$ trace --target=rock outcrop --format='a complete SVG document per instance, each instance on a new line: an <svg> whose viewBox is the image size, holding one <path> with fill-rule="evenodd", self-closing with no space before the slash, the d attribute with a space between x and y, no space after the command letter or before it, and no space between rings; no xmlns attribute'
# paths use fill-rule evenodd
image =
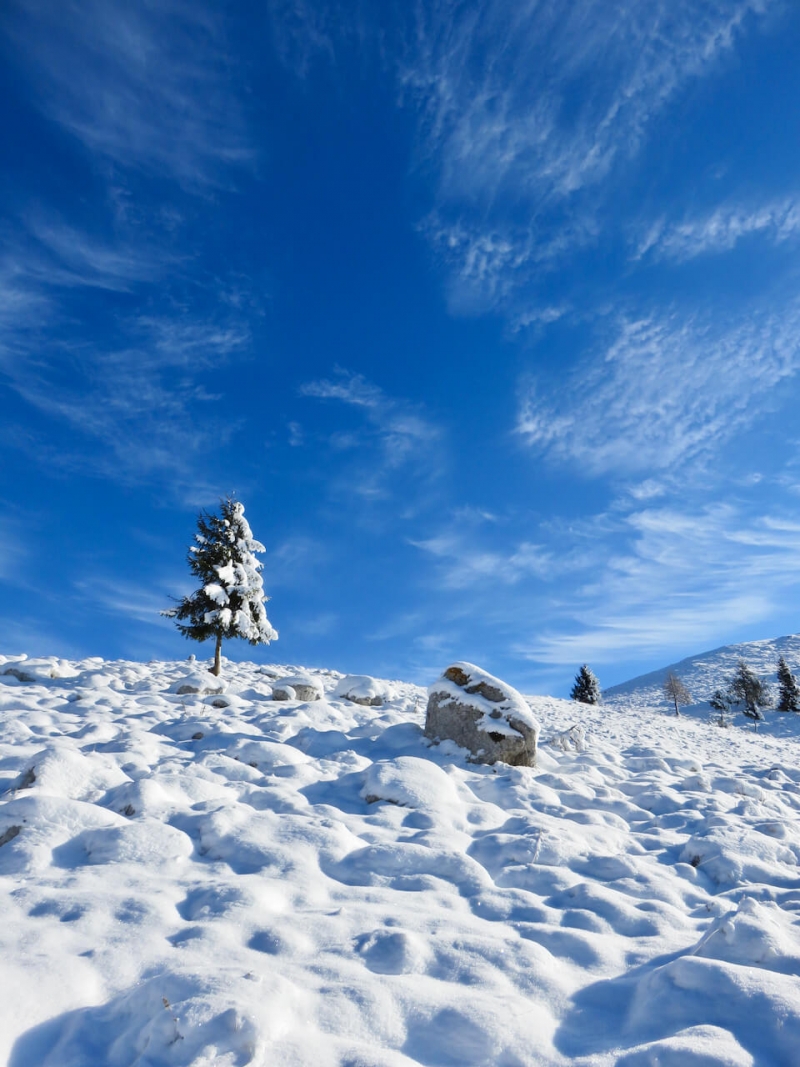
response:
<svg viewBox="0 0 800 1067"><path fill-rule="evenodd" d="M539 724L525 700L515 689L470 663L461 662L451 665L429 689L425 728L425 735L434 740L450 740L470 751L473 762L492 764L499 761L515 766L535 766Z"/></svg>

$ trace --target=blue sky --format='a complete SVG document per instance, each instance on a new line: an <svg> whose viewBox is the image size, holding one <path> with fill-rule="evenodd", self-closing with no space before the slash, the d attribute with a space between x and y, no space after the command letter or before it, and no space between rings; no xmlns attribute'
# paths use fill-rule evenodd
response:
<svg viewBox="0 0 800 1067"><path fill-rule="evenodd" d="M264 575L279 642L266 650L228 641L227 655L427 681L453 659L469 659L529 690L566 694L577 666L589 661L606 686L708 647L797 631L800 599L800 106L800 9L778 0L554 0L396 3L270 0L260 3L8 0L0 14L3 166L0 260L0 606L0 646L7 653L170 659L196 652L156 611L192 588L184 560L198 510L235 491L266 551Z"/></svg>

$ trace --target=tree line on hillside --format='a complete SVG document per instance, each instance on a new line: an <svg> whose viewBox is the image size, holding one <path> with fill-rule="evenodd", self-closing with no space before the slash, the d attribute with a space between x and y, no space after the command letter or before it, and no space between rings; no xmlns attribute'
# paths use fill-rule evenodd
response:
<svg viewBox="0 0 800 1067"><path fill-rule="evenodd" d="M724 687L715 690L708 702L712 708L720 713L719 724L725 725L725 715L739 708L757 729L758 722L764 721L764 709L774 707L781 712L800 712L800 688L784 657L780 655L777 666L778 693L775 701L768 684L755 673L744 660L740 660L733 674ZM572 700L591 705L601 704L601 692L598 679L585 663L577 672L570 696ZM680 714L679 708L692 703L693 698L683 682L674 672L670 671L663 682L662 691L666 699L673 705L676 715Z"/></svg>

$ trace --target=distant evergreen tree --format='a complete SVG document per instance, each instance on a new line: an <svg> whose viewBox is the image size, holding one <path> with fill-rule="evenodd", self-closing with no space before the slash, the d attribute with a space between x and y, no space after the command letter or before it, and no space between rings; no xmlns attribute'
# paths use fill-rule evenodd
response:
<svg viewBox="0 0 800 1067"><path fill-rule="evenodd" d="M596 705L601 704L601 694L599 682L597 678L585 663L577 673L570 695L571 699L585 704Z"/></svg>
<svg viewBox="0 0 800 1067"><path fill-rule="evenodd" d="M729 692L733 702L743 704L743 714L753 721L756 730L758 721L765 721L762 709L771 705L771 699L768 687L752 670L744 661L740 660L729 686Z"/></svg>
<svg viewBox="0 0 800 1067"><path fill-rule="evenodd" d="M178 606L164 611L163 615L176 619L179 631L192 640L203 641L215 637L215 652L212 673L219 675L222 638L234 637L243 638L253 645L266 644L279 637L266 616L262 577L260 573L262 565L253 554L265 552L264 546L254 539L240 502L227 498L221 502L219 515L201 511L197 521L198 531L188 553L188 563L191 573L200 580L200 588L178 602Z"/></svg>
<svg viewBox="0 0 800 1067"><path fill-rule="evenodd" d="M709 705L720 713L717 722L718 726L728 726L729 724L725 717L731 711L731 699L729 694L717 688L709 700Z"/></svg>
<svg viewBox="0 0 800 1067"><path fill-rule="evenodd" d="M720 689L716 689L709 700L709 704L713 709L717 710L723 715L730 710L731 702L729 696Z"/></svg>
<svg viewBox="0 0 800 1067"><path fill-rule="evenodd" d="M794 676L790 670L783 656L778 659L777 674L779 690L777 707L778 711L800 711L800 689Z"/></svg>
<svg viewBox="0 0 800 1067"><path fill-rule="evenodd" d="M675 713L677 717L679 714L679 704L686 705L692 703L692 697L683 683L673 672L669 672L664 682L663 691L666 698L674 703Z"/></svg>

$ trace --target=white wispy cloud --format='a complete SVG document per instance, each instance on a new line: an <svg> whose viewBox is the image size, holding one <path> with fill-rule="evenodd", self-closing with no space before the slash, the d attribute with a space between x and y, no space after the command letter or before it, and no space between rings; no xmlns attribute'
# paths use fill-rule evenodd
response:
<svg viewBox="0 0 800 1067"><path fill-rule="evenodd" d="M300 388L301 395L323 399L335 399L359 407L363 407L374 411L386 407L386 398L379 388L366 380L363 376L351 374L337 367L337 377L333 379L321 379L303 384Z"/></svg>
<svg viewBox="0 0 800 1067"><path fill-rule="evenodd" d="M361 411L365 417L364 427L356 432L334 433L330 441L332 448L341 453L354 452L352 465L335 478L335 491L354 493L366 499L381 499L389 495L389 485L401 470L413 469L424 484L441 472L441 457L436 445L442 438L441 430L424 413L421 408L399 398L392 397L362 376L337 368L335 377L305 383L300 388L300 395L319 399L340 401Z"/></svg>
<svg viewBox="0 0 800 1067"><path fill-rule="evenodd" d="M44 219L40 214L28 218L27 233L16 241L16 251L10 250L6 253L19 274L27 276L32 282L61 288L86 287L125 292L130 291L138 283L155 281L176 265L176 257L163 249L151 246L140 238L134 243L123 239L111 241L101 239L55 218Z"/></svg>
<svg viewBox="0 0 800 1067"><path fill-rule="evenodd" d="M587 662L599 665L652 660L664 662L719 643L786 613L786 604L800 594L800 521L789 497L763 512L755 489L725 503L706 504L674 492L664 504L635 504L569 522L555 520L537 528L538 543L514 542L512 530L492 539L475 530L458 533L450 529L416 544L433 563L420 580L421 589L436 589L435 607L400 617L376 638L410 635L423 629L423 619L434 617L453 645L463 648L476 628L486 649L496 646L536 665L536 675L550 684L558 683L559 669Z"/></svg>
<svg viewBox="0 0 800 1067"><path fill-rule="evenodd" d="M269 550L263 558L263 568L265 587L269 593L272 589L287 587L295 589L307 585L314 585L317 580L318 569L329 560L330 551L323 542L303 533L298 533L285 539Z"/></svg>
<svg viewBox="0 0 800 1067"><path fill-rule="evenodd" d="M164 366L214 366L241 351L250 343L251 334L247 320L229 317L219 320L210 320L177 313L172 315L142 315L131 321L131 329L141 334L146 342L147 362Z"/></svg>
<svg viewBox="0 0 800 1067"><path fill-rule="evenodd" d="M76 289L103 290L110 293L131 293L145 284L158 282L167 270L175 267L176 257L146 241L106 240L54 217L45 218L39 213L28 218L25 225L6 226L0 263L0 366L18 371L33 351L37 352L36 366L41 365L43 342L48 330L69 321L72 315L68 307L69 297Z"/></svg>
<svg viewBox="0 0 800 1067"><path fill-rule="evenodd" d="M153 591L138 582L112 577L93 576L74 581L74 588L81 598L89 602L94 606L113 616L162 628L169 628L172 624L159 613L170 605L170 596L176 590L170 590L164 581L158 582L163 592ZM187 588L181 591L185 594L190 591L187 583Z"/></svg>
<svg viewBox="0 0 800 1067"><path fill-rule="evenodd" d="M615 340L582 362L557 392L549 394L534 382L523 388L516 430L528 445L558 461L574 463L588 474L654 472L670 469L692 458L712 453L720 444L762 416L774 398L774 387L800 370L800 308L795 303L777 314L754 315L723 327L673 317L621 321Z"/></svg>
<svg viewBox="0 0 800 1067"><path fill-rule="evenodd" d="M237 74L227 54L225 25L219 8L199 3L169 0L155 4L142 0L64 0L10 0L1 24L9 38L14 63L29 77L43 111L77 137L89 150L124 166L169 176L189 186L220 183L225 167L251 162L254 154L245 129L238 93L231 88Z"/></svg>
<svg viewBox="0 0 800 1067"><path fill-rule="evenodd" d="M28 404L74 431L69 449L57 451L34 442L43 463L74 469L85 469L128 481L140 481L155 475L169 475L178 493L197 483L198 457L213 451L237 430L237 422L217 415L216 397L206 391L197 378L205 369L220 365L246 349L251 335L243 323L201 319L187 310L173 315L134 316L117 324L127 343L61 339L55 335L69 316L48 287L32 285L29 279L13 311L0 316L0 367L10 388Z"/></svg>
<svg viewBox="0 0 800 1067"><path fill-rule="evenodd" d="M535 214L522 223L490 213L459 211L453 220L447 204L443 202L418 227L450 272L447 283L449 309L458 314L478 314L500 306L511 311L510 299L531 280L534 271L545 272L562 263L566 256L596 243L599 231L597 221L589 212L568 220L560 212L553 218L546 213ZM511 313L511 330L558 321L563 312L559 307L531 305L527 296L523 308Z"/></svg>
<svg viewBox="0 0 800 1067"><path fill-rule="evenodd" d="M629 486L627 489L628 494L639 503L653 500L664 495L667 490L664 483L655 479L645 479L644 481Z"/></svg>
<svg viewBox="0 0 800 1067"><path fill-rule="evenodd" d="M537 275L597 241L607 222L602 217L604 181L635 158L672 100L692 81L710 76L781 0L570 0L488 0L480 4L435 0L370 11L369 5L343 4L338 0L269 0L274 44L280 58L302 78L320 58L334 72L342 45L353 44L395 77L400 104L413 110L418 118L416 168L433 178L431 209L419 227L446 268L450 309L471 314L502 306L516 322L526 311L506 306L519 288L530 288Z"/></svg>
<svg viewBox="0 0 800 1067"><path fill-rule="evenodd" d="M0 580L15 585L27 585L27 578L26 571L31 549L29 542L26 538L25 530L22 520L8 514L0 518Z"/></svg>
<svg viewBox="0 0 800 1067"><path fill-rule="evenodd" d="M413 100L422 115L423 156L438 178L437 204L425 230L452 272L451 299L460 311L474 301L478 309L502 303L514 287L530 280L531 270L597 239L597 203L578 195L598 186L617 167L634 157L666 105L686 82L710 74L746 31L744 23L775 5L771 0L654 0L646 4L628 0L612 5L603 0L579 0L566 6L558 0L530 0L517 4L492 0L478 7L445 0L419 6L399 75L407 99Z"/></svg>
<svg viewBox="0 0 800 1067"><path fill-rule="evenodd" d="M572 592L570 599L551 604L547 628L516 644L516 652L544 664L576 664L587 660L604 663L648 657L668 657L671 651L689 652L719 642L720 635L742 632L782 612L788 593L800 587L800 523L792 514L759 514L740 502L702 507L673 505L634 511L620 519L615 538L606 541L604 566L593 568L595 578Z"/></svg>
<svg viewBox="0 0 800 1067"><path fill-rule="evenodd" d="M39 286L34 284L10 262L0 262L0 371L6 371L19 363L40 334L43 322L49 321L53 313L53 303L50 295Z"/></svg>
<svg viewBox="0 0 800 1067"><path fill-rule="evenodd" d="M425 110L430 148L441 156L443 191L460 198L504 192L563 196L605 175L617 156L636 152L646 131L662 107L686 80L704 75L723 52L731 50L747 16L762 14L771 4L767 0L657 0L644 4L630 0L612 5L602 0L577 0L567 8L557 0L530 0L512 5L504 0L492 0L476 9L449 0L417 7L417 24L403 70L403 83L418 96ZM593 92L576 94L588 73L592 76Z"/></svg>
<svg viewBox="0 0 800 1067"><path fill-rule="evenodd" d="M435 537L410 542L416 547L435 559L438 564L439 583L446 589L465 589L486 582L511 586L516 585L525 579L533 577L546 579L562 572L567 564L563 559L557 561L552 551L542 545L523 541L506 551L477 546L472 539L453 533L446 533Z"/></svg>
<svg viewBox="0 0 800 1067"><path fill-rule="evenodd" d="M339 624L339 616L332 612L322 612L305 618L293 620L292 631L308 636L325 636L333 632Z"/></svg>
<svg viewBox="0 0 800 1067"><path fill-rule="evenodd" d="M280 60L302 78L306 78L313 61L322 57L332 62L335 55L335 42L353 17L353 10L344 11L339 9L337 4L315 2L311 0L267 0L274 46Z"/></svg>
<svg viewBox="0 0 800 1067"><path fill-rule="evenodd" d="M634 259L640 259L648 254L654 258L683 262L702 255L729 251L744 239L759 234L776 245L797 238L800 233L800 202L795 196L789 196L754 207L741 205L723 205L704 215L672 223L662 218L651 224L638 240L634 253Z"/></svg>
<svg viewBox="0 0 800 1067"><path fill-rule="evenodd" d="M43 440L31 441L17 431L15 445L40 456L42 464L73 470L87 470L131 481L169 474L177 493L206 493L205 479L197 477L197 459L235 432L237 422L217 417L214 397L200 385L201 373L245 352L250 342L249 315L226 301L214 301L202 287L180 277L179 259L146 238L135 241L113 233L104 238L40 211L7 230L6 246L0 260L0 369L7 385L32 407L75 431L69 447L55 449ZM120 313L116 294L135 297L148 311ZM88 301L94 310L97 336L87 336L82 324ZM171 284L181 290L181 299L174 298L163 278L172 269ZM97 289L104 299L97 304Z"/></svg>

